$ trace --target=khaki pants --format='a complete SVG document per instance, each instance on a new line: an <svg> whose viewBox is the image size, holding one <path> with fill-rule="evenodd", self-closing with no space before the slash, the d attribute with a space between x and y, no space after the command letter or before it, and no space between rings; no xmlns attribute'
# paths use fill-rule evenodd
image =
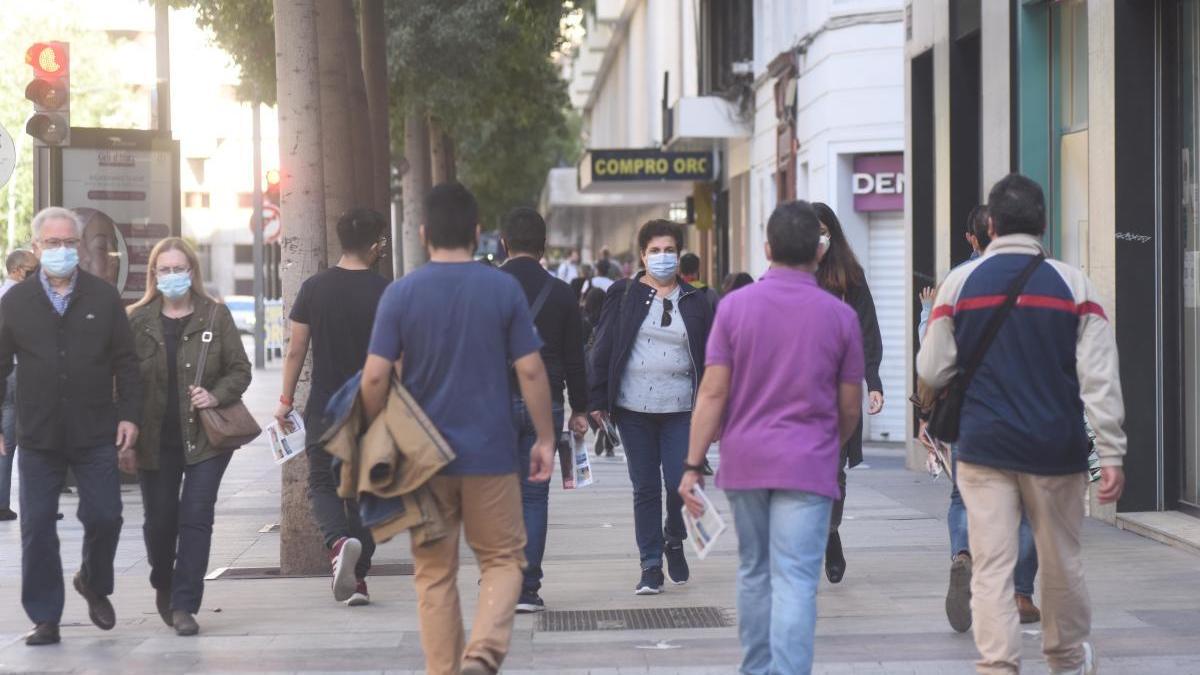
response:
<svg viewBox="0 0 1200 675"><path fill-rule="evenodd" d="M436 476L430 483L433 494L443 512L450 535L429 545L413 548L421 639L428 673L435 675L459 673L463 659L468 657L480 660L498 670L508 651L512 633L515 608L522 585L526 537L523 524L519 481L516 473L498 476ZM457 582L459 566L459 524L464 525L466 541L473 551L480 568L479 600L469 644L464 647L464 629Z"/></svg>
<svg viewBox="0 0 1200 675"><path fill-rule="evenodd" d="M1041 575L1043 651L1051 670L1079 669L1083 664L1082 644L1090 632L1091 612L1081 559L1081 534L1086 486L1086 472L1055 477L1001 470L961 461L957 465L957 485L967 508L970 546L972 555L971 605L975 641L982 658L976 663L978 673L1014 673L1019 671L1021 650L1020 624L1014 600L1013 570L1018 556L1018 529L1023 506L1033 529Z"/></svg>

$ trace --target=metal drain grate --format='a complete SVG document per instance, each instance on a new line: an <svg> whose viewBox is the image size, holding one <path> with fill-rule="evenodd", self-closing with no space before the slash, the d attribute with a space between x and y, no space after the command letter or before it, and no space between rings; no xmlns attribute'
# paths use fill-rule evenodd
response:
<svg viewBox="0 0 1200 675"><path fill-rule="evenodd" d="M543 632L567 632L656 629L722 628L736 625L724 610L714 607L682 607L678 608L658 608L599 610L548 611L541 614L536 629Z"/></svg>
<svg viewBox="0 0 1200 675"><path fill-rule="evenodd" d="M279 567L222 567L211 572L204 578L208 580L255 579L304 578L328 576L328 572L312 574L281 575ZM414 574L414 569L411 563L393 563L373 564L370 571L370 576L374 577L385 576L410 576Z"/></svg>

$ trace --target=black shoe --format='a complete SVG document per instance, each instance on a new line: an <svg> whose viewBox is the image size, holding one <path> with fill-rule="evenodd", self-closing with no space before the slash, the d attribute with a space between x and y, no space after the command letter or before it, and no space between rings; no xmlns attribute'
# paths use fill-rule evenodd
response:
<svg viewBox="0 0 1200 675"><path fill-rule="evenodd" d="M635 590L635 595L656 595L662 593L662 588L664 581L664 576L661 567L652 567L642 571L641 578Z"/></svg>
<svg viewBox="0 0 1200 675"><path fill-rule="evenodd" d="M115 625L115 611L107 597L98 594L87 587L83 580L81 571L74 576L74 586L77 591L88 603L89 617L96 626L103 630L111 630Z"/></svg>
<svg viewBox="0 0 1200 675"><path fill-rule="evenodd" d="M972 622L972 616L970 606L971 594L972 558L963 552L955 557L950 570L949 586L945 602L945 609L948 621L953 629L959 633L964 633L970 629Z"/></svg>
<svg viewBox="0 0 1200 675"><path fill-rule="evenodd" d="M688 564L685 557L682 543L672 545L668 544L665 549L665 556L667 564L667 576L675 585L682 585L687 583L690 577L690 572Z"/></svg>
<svg viewBox="0 0 1200 675"><path fill-rule="evenodd" d="M18 519L18 514L9 508L0 509L0 521L12 521Z"/></svg>
<svg viewBox="0 0 1200 675"><path fill-rule="evenodd" d="M192 614L181 610L176 610L172 612L172 623L178 636L189 636L196 635L199 631L199 627Z"/></svg>
<svg viewBox="0 0 1200 675"><path fill-rule="evenodd" d="M58 520L60 521L64 519L64 515L61 513L57 513L56 516L56 520Z"/></svg>
<svg viewBox="0 0 1200 675"><path fill-rule="evenodd" d="M839 533L835 531L829 535L825 556L825 565L826 575L829 581L835 584L840 583L844 575L846 568L846 562L843 552Z"/></svg>
<svg viewBox="0 0 1200 675"><path fill-rule="evenodd" d="M525 614L536 613L545 611L545 606L544 602L536 592L522 591L515 610L519 614Z"/></svg>
<svg viewBox="0 0 1200 675"><path fill-rule="evenodd" d="M58 624L50 623L42 623L36 625L32 631L26 635L25 642L27 646L40 646L56 644L61 641Z"/></svg>
<svg viewBox="0 0 1200 675"><path fill-rule="evenodd" d="M173 626L172 613L170 605L171 601L171 592L168 590L156 589L156 607L159 614L162 619L167 626Z"/></svg>

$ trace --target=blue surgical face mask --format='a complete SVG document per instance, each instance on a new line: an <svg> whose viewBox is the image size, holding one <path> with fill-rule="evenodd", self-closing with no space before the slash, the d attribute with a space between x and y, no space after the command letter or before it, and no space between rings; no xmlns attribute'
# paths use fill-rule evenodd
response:
<svg viewBox="0 0 1200 675"><path fill-rule="evenodd" d="M677 272L679 263L678 254L671 252L649 254L646 259L647 271L652 277L661 282L667 282L673 279Z"/></svg>
<svg viewBox="0 0 1200 675"><path fill-rule="evenodd" d="M168 299L176 299L184 296L190 291L192 283L191 275L187 272L179 272L158 276L156 285L159 291Z"/></svg>
<svg viewBox="0 0 1200 675"><path fill-rule="evenodd" d="M74 248L61 247L45 249L41 252L40 260L42 269L46 272L47 276L59 278L69 277L77 268L79 261L78 251Z"/></svg>

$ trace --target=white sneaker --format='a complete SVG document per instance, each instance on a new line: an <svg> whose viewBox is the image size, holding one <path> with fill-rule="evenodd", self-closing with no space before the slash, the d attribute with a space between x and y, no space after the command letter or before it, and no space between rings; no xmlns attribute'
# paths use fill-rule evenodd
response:
<svg viewBox="0 0 1200 675"><path fill-rule="evenodd" d="M1094 649L1090 642L1085 642L1081 645L1084 655L1084 664L1079 668L1068 671L1064 670L1056 670L1052 671L1052 675L1094 675L1098 672Z"/></svg>
<svg viewBox="0 0 1200 675"><path fill-rule="evenodd" d="M355 569L362 550L362 543L357 538L341 537L334 545L330 554L332 571L332 588L335 599L340 602L346 602L354 594L357 584Z"/></svg>

